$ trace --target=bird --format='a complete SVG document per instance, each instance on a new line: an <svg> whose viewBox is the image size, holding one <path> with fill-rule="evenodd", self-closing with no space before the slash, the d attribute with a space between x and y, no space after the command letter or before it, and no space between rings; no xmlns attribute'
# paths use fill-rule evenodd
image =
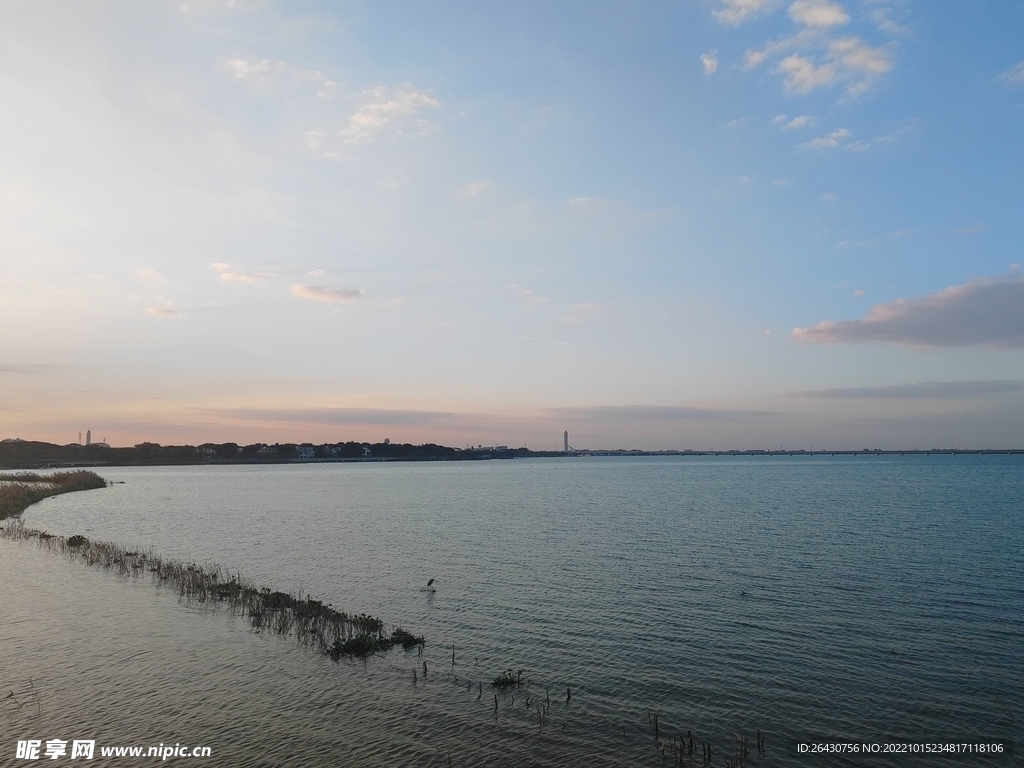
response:
<svg viewBox="0 0 1024 768"><path fill-rule="evenodd" d="M432 578L428 580L427 585L427 589L432 592L437 591L432 586L435 580L435 579Z"/></svg>

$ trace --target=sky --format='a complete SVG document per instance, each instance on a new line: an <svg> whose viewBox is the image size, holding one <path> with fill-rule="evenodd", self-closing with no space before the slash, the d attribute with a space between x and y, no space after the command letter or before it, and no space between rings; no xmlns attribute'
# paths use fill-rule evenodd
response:
<svg viewBox="0 0 1024 768"><path fill-rule="evenodd" d="M566 429L573 447L651 449L1024 447L1024 3L948 0L678 0L670 2L284 2L248 0L45 1L0 4L0 436L68 443L87 429L112 445L356 441L560 447Z"/></svg>

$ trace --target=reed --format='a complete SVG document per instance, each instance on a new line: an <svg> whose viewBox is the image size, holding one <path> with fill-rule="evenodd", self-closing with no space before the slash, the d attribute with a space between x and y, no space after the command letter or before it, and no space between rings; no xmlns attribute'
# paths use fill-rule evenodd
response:
<svg viewBox="0 0 1024 768"><path fill-rule="evenodd" d="M0 527L0 538L18 541L35 541L42 547L75 560L135 577L149 573L156 583L176 589L181 598L189 602L226 606L231 611L245 616L253 629L284 635L294 635L299 644L316 648L336 661L345 656L365 657L400 645L407 650L425 644L424 638L399 627L388 633L381 619L364 614L348 614L309 596L293 595L263 587L215 565L202 566L164 558L151 551L135 551L111 542L92 541L81 535L64 537L26 528L21 521Z"/></svg>
<svg viewBox="0 0 1024 768"><path fill-rule="evenodd" d="M34 473L22 473L7 475L0 475L0 520L21 514L26 508L46 498L66 493L107 487L107 482L102 478L91 471L79 470L42 475Z"/></svg>

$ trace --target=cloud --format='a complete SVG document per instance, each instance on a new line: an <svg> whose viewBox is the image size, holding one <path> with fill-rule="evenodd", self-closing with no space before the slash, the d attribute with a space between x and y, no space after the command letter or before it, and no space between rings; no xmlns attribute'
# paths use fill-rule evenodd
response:
<svg viewBox="0 0 1024 768"><path fill-rule="evenodd" d="M548 301L548 298L543 296L538 295L531 289L524 289L526 290L518 291L518 295L529 308Z"/></svg>
<svg viewBox="0 0 1024 768"><path fill-rule="evenodd" d="M763 411L677 406L626 405L622 406L599 406L552 408L545 411L555 418L609 423L646 420L655 421L727 420L741 418L777 416L772 412Z"/></svg>
<svg viewBox="0 0 1024 768"><path fill-rule="evenodd" d="M950 231L950 236L962 236L980 233L988 228L984 225L980 224L971 226L955 228Z"/></svg>
<svg viewBox="0 0 1024 768"><path fill-rule="evenodd" d="M999 81L1008 86L1012 86L1024 84L1024 62L1023 60L998 76Z"/></svg>
<svg viewBox="0 0 1024 768"><path fill-rule="evenodd" d="M176 302L170 299L159 297L154 297L155 304L146 309L146 314L155 317L176 317L181 316L185 313L177 307Z"/></svg>
<svg viewBox="0 0 1024 768"><path fill-rule="evenodd" d="M855 80L848 90L849 95L857 95L869 89L880 76L892 69L892 64L887 48L872 47L855 37L847 37L830 42L829 53L833 60L840 63L850 77Z"/></svg>
<svg viewBox="0 0 1024 768"><path fill-rule="evenodd" d="M342 302L356 300L363 296L363 291L359 289L334 289L297 283L290 286L292 295L302 299L325 302Z"/></svg>
<svg viewBox="0 0 1024 768"><path fill-rule="evenodd" d="M701 55L700 59L703 69L705 75L712 75L717 69L718 65L717 50L714 49L709 52Z"/></svg>
<svg viewBox="0 0 1024 768"><path fill-rule="evenodd" d="M809 115L800 115L782 125L784 130L793 130L813 126L815 122L813 117Z"/></svg>
<svg viewBox="0 0 1024 768"><path fill-rule="evenodd" d="M493 186L492 182L485 180L481 180L467 185L460 190L461 194L467 197L479 197L485 195Z"/></svg>
<svg viewBox="0 0 1024 768"><path fill-rule="evenodd" d="M823 29L806 28L797 34L767 43L761 50L748 50L745 55L744 66L751 69L776 56L787 54L775 67L774 72L783 76L785 88L792 93L804 93L839 82L848 82L847 94L852 97L870 90L882 75L892 69L892 46L873 47L857 37L832 38ZM822 63L816 63L812 57L818 58Z"/></svg>
<svg viewBox="0 0 1024 768"><path fill-rule="evenodd" d="M832 203L837 202L838 196L834 193L825 193L821 196L824 201Z"/></svg>
<svg viewBox="0 0 1024 768"><path fill-rule="evenodd" d="M1009 380L984 380L980 381L966 381L922 382L905 384L827 389L793 393L801 397L828 399L887 399L910 400L935 399L959 399L1011 393L1024 392L1024 382Z"/></svg>
<svg viewBox="0 0 1024 768"><path fill-rule="evenodd" d="M605 309L604 305L597 303L582 303L571 306L571 311L563 317L563 321L570 324L579 324L592 321Z"/></svg>
<svg viewBox="0 0 1024 768"><path fill-rule="evenodd" d="M767 59L767 53L763 51L753 50L748 50L744 56L744 67L749 69L757 66Z"/></svg>
<svg viewBox="0 0 1024 768"><path fill-rule="evenodd" d="M211 263L210 268L218 273L218 278L225 282L249 284L263 282L273 276L269 273L255 272L238 272L233 270L231 265L226 263Z"/></svg>
<svg viewBox="0 0 1024 768"><path fill-rule="evenodd" d="M824 0L797 0L790 7L788 11L789 15L796 23L813 28L825 28L848 23L849 17L842 7L837 4L831 3Z"/></svg>
<svg viewBox="0 0 1024 768"><path fill-rule="evenodd" d="M317 95L323 97L331 96L337 83L327 77L317 70L295 68L284 61L265 59L251 61L243 59L232 59L225 62L225 68L239 81L244 83L254 92L267 92L285 85L299 85L303 83L310 83L318 89Z"/></svg>
<svg viewBox="0 0 1024 768"><path fill-rule="evenodd" d="M156 270L152 268L144 268L137 273L138 279L143 282L152 283L159 283L163 281L163 276Z"/></svg>
<svg viewBox="0 0 1024 768"><path fill-rule="evenodd" d="M920 347L978 346L1004 348L1024 348L1024 277L1012 274L993 278L986 277L950 287L931 295L913 299L902 298L873 307L865 317L859 320L823 321L808 328L795 328L792 333L797 341L809 343L842 343L887 342Z"/></svg>
<svg viewBox="0 0 1024 768"><path fill-rule="evenodd" d="M386 134L398 136L424 136L437 130L437 126L420 117L421 112L426 109L437 110L442 106L437 99L426 93L415 90L409 83L397 89L381 86L358 94L358 98L362 103L350 119L348 125L337 134L344 142L351 143L367 142Z"/></svg>
<svg viewBox="0 0 1024 768"><path fill-rule="evenodd" d="M835 66L829 62L816 67L811 60L797 54L793 54L780 61L775 71L785 76L785 86L788 91L802 93L806 93L816 88L830 84L838 76Z"/></svg>
<svg viewBox="0 0 1024 768"><path fill-rule="evenodd" d="M852 133L847 129L841 128L831 132L826 136L816 138L799 146L803 148L818 149L826 149L838 147L842 141L849 137Z"/></svg>
<svg viewBox="0 0 1024 768"><path fill-rule="evenodd" d="M860 152L867 151L880 144L891 144L895 143L912 130L911 126L904 126L885 135L877 136L869 141L860 140L847 144L845 148L851 151Z"/></svg>
<svg viewBox="0 0 1024 768"><path fill-rule="evenodd" d="M713 12L715 17L723 23L733 25L740 24L749 17L769 8L776 3L772 0L722 0L722 9Z"/></svg>
<svg viewBox="0 0 1024 768"><path fill-rule="evenodd" d="M0 375L12 374L15 375L28 375L45 374L50 373L59 367L51 364L29 364L25 365L17 364L0 364Z"/></svg>
<svg viewBox="0 0 1024 768"><path fill-rule="evenodd" d="M241 408L217 410L216 414L247 421L252 420L323 424L349 424L400 425L433 423L458 419L460 414L437 411L344 407L334 407L328 406L309 408Z"/></svg>

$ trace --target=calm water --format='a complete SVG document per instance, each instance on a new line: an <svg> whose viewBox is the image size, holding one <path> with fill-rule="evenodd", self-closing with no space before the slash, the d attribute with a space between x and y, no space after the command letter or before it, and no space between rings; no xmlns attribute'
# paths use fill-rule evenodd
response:
<svg viewBox="0 0 1024 768"><path fill-rule="evenodd" d="M16 738L96 738L101 745L185 743L212 747L217 765L445 765L549 766L672 765L656 748L647 712L658 710L663 737L687 733L714 744L714 764L723 766L737 734L751 739L751 765L818 765L818 761L787 756L789 738L914 739L997 737L1024 743L1024 457L936 457L610 458L438 463L103 469L101 474L124 485L46 500L23 516L31 527L154 548L166 556L220 563L277 589L307 592L349 611L368 612L427 636L428 675L413 686L412 671L423 663L414 651L337 664L284 638L254 634L238 616L187 605L152 584L85 567L24 544L0 541L0 685L24 699L37 691L39 707L4 705L0 764L13 755ZM495 703L487 682L506 668L523 669L524 689ZM987 761L877 757L832 765L979 765ZM549 690L553 706L542 730L533 704ZM757 728L767 736L765 757L753 750ZM430 577L437 579L435 595L421 590Z"/></svg>

